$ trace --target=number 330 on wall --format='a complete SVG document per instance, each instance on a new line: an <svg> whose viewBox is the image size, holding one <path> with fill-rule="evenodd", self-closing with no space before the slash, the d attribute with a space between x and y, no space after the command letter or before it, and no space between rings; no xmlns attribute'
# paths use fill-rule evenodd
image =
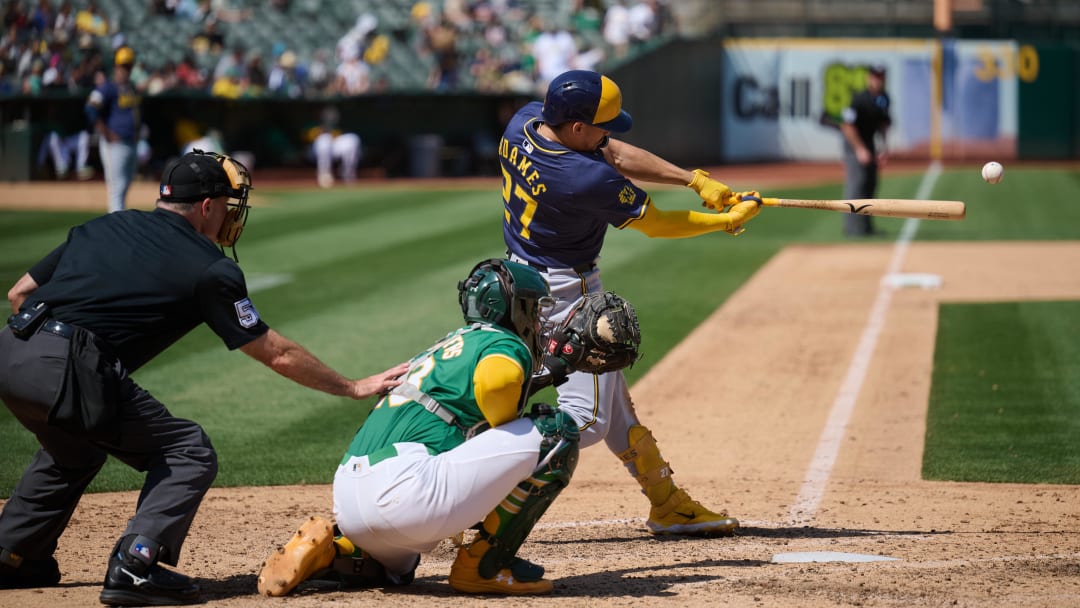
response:
<svg viewBox="0 0 1080 608"><path fill-rule="evenodd" d="M989 48L981 48L978 52L978 57L981 63L975 70L974 75L981 81L987 82L998 79L1011 77L1014 73L1022 82L1033 82L1037 79L1039 70L1039 59L1037 50L1032 45L1022 45L1017 48L1016 53L1005 53L1000 58Z"/></svg>

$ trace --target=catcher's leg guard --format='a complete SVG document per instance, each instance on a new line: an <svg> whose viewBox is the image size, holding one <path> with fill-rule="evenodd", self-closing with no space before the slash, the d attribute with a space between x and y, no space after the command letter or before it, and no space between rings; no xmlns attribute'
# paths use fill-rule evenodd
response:
<svg viewBox="0 0 1080 608"><path fill-rule="evenodd" d="M628 432L629 448L619 455L624 464L632 470L652 506L647 524L648 528L655 534L724 535L732 535L739 526L738 520L728 516L727 511L714 512L707 509L674 484L669 463L664 460L649 429L641 425L632 425Z"/></svg>
<svg viewBox="0 0 1080 608"><path fill-rule="evenodd" d="M262 595L271 596L281 596L288 593L313 574L329 567L337 554L335 547L332 523L324 518L313 516L302 525L287 544L280 548L265 561L258 576L257 583L258 592Z"/></svg>
<svg viewBox="0 0 1080 608"><path fill-rule="evenodd" d="M473 542L460 548L449 577L451 587L461 592L515 595L531 595L549 593L553 587L551 581L543 578L544 571L542 567L516 557L516 553L533 527L557 496L568 484L577 463L579 431L575 422L566 413L544 408L532 420L544 437L538 466L531 476L519 484L480 524L477 537Z"/></svg>

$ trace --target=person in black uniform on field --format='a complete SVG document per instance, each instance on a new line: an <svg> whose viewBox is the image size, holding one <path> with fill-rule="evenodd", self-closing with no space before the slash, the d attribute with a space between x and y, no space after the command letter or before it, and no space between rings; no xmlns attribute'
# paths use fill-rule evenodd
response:
<svg viewBox="0 0 1080 608"><path fill-rule="evenodd" d="M887 153L885 137L888 128L891 124L889 95L884 91L886 71L884 65L873 65L868 70L866 90L856 94L848 107L843 110L840 128L844 138L845 187L844 199L859 199L874 198L876 194L879 166L884 163ZM870 236L877 233L870 216L847 213L844 217L844 234L850 237ZM880 149L875 143L879 133L882 139Z"/></svg>
<svg viewBox="0 0 1080 608"><path fill-rule="evenodd" d="M296 343L266 326L251 302L240 266L224 254L225 247L234 247L246 220L250 178L245 167L227 156L194 151L169 164L164 171L155 210L108 214L71 229L67 240L31 268L7 293L14 313L0 333L0 398L23 426L35 434L41 446L0 514L0 589L56 586L61 576L53 552L83 492L110 455L147 475L134 514L110 555L100 601L112 605L161 605L199 602L199 588L189 577L159 564L175 566L196 511L217 473L217 457L208 437L197 423L172 416L163 405L128 376L197 326L205 322L230 349L238 349L296 383L334 395L363 400L397 386L405 364L357 381L344 377Z"/></svg>

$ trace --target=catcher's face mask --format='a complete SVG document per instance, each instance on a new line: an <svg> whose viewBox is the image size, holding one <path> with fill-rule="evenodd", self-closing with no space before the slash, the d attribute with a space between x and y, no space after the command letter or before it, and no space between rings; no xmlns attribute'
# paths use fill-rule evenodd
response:
<svg viewBox="0 0 1080 608"><path fill-rule="evenodd" d="M248 200L251 183L249 171L243 164L225 155L210 152L222 166L229 178L230 186L226 193L229 198L227 214L217 235L217 242L222 248L231 247L234 260L238 261L235 248L235 244L239 239L246 224L249 211Z"/></svg>

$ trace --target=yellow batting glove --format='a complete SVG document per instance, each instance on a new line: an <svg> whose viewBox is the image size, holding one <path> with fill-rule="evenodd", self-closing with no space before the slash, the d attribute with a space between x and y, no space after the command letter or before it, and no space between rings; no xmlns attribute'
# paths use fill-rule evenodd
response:
<svg viewBox="0 0 1080 608"><path fill-rule="evenodd" d="M741 192L731 196L728 203L733 207L726 213L731 219L732 227L725 232L737 236L746 230L743 225L759 214L762 204L760 194L755 191Z"/></svg>
<svg viewBox="0 0 1080 608"><path fill-rule="evenodd" d="M709 173L700 169L693 170L693 180L687 185L692 189L703 199L703 206L713 210L720 211L729 204L728 201L731 195L731 191L728 186L716 180L709 178Z"/></svg>

